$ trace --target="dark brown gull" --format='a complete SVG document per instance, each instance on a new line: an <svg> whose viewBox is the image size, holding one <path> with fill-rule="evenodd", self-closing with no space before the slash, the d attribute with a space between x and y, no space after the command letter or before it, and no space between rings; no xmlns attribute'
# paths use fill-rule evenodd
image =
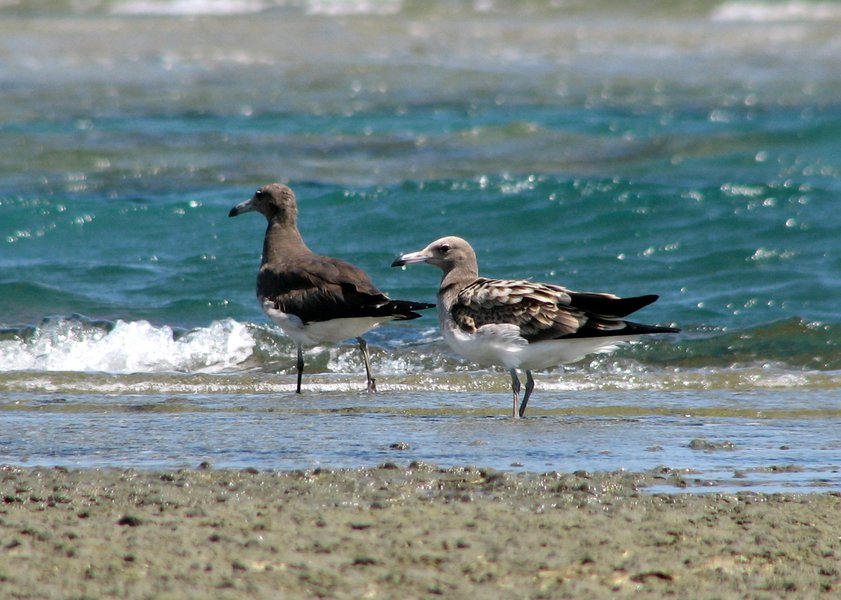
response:
<svg viewBox="0 0 841 600"><path fill-rule="evenodd" d="M265 314L297 344L297 381L296 392L300 393L304 366L302 346L336 342L356 337L364 361L368 392L376 392L376 384L371 372L367 343L361 336L377 325L394 320L410 320L422 316L415 311L435 307L431 304L391 299L377 288L363 270L345 261L313 253L306 245L297 227L298 208L294 192L287 186L275 183L259 188L250 200L234 206L229 213L229 217L253 211L263 214L268 221L256 289L258 299Z"/></svg>
<svg viewBox="0 0 841 600"><path fill-rule="evenodd" d="M624 320L626 316L656 301L656 295L622 298L606 293L576 292L557 285L520 280L504 280L479 277L476 254L466 240L450 236L434 241L421 251L401 255L391 266L401 266L414 263L427 263L442 268L443 274L437 298L439 320L443 337L453 350L473 362L483 365L498 365L509 369L512 381L514 418L523 416L534 385L532 371L577 361L590 353L610 351L620 342L633 341L646 334L678 332L677 328L639 324ZM519 404L520 381L517 374L519 368L526 373L525 395Z"/></svg>

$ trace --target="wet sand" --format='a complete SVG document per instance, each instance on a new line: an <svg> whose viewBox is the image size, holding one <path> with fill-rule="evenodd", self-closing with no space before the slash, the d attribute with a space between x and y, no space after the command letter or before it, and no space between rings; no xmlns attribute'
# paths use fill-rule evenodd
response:
<svg viewBox="0 0 841 600"><path fill-rule="evenodd" d="M639 597L756 598L835 596L841 587L841 494L680 493L651 494L644 487L680 480L666 469L641 473L510 474L475 468L441 469L426 464L386 465L376 469L269 472L200 469L179 471L88 470L0 467L0 592L9 598L584 598L634 594Z"/></svg>

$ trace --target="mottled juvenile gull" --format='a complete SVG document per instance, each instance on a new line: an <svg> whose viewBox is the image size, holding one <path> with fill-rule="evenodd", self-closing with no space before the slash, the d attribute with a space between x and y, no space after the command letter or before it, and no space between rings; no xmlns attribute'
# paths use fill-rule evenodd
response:
<svg viewBox="0 0 841 600"><path fill-rule="evenodd" d="M401 266L413 263L429 263L442 269L443 275L438 293L438 314L443 338L454 351L479 364L503 366L509 370L512 381L514 418L523 417L534 383L531 371L577 361L589 353L609 350L619 342L630 341L644 334L678 332L676 328L644 325L626 321L624 317L655 301L656 294L623 299L611 294L573 291L556 285L520 280L502 280L479 277L475 252L466 240L456 237L445 237L430 243L424 250L402 255L391 266ZM517 369L526 370L525 394L518 409L520 386Z"/></svg>
<svg viewBox="0 0 841 600"><path fill-rule="evenodd" d="M297 345L297 393L301 392L301 382L304 366L302 346L336 342L356 337L363 357L369 393L377 390L371 372L367 344L361 336L378 324L393 320L408 320L420 317L415 311L434 307L433 304L390 299L374 285L366 273L357 267L342 260L315 254L307 247L297 227L297 205L294 193L289 187L275 183L259 188L251 199L232 208L229 217L253 211L263 214L268 220L256 290L258 299L264 311Z"/></svg>

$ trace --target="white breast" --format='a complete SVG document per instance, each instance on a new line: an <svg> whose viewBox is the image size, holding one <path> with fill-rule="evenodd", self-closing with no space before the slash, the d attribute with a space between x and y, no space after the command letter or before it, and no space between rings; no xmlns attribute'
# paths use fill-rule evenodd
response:
<svg viewBox="0 0 841 600"><path fill-rule="evenodd" d="M481 327L474 333L465 332L456 326L448 311L441 311L440 318L441 329L444 339L453 351L473 362L482 365L501 365L507 368L513 368L519 366L520 361L519 356L528 346L528 342L519 335L519 328L513 325L488 325Z"/></svg>

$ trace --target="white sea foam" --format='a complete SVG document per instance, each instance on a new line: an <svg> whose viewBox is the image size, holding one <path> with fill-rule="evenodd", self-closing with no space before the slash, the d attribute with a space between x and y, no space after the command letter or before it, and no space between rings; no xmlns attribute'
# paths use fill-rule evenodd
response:
<svg viewBox="0 0 841 600"><path fill-rule="evenodd" d="M0 342L0 364L8 371L25 370L126 373L146 373L179 371L216 372L231 368L247 359L253 352L255 341L247 326L230 319L213 322L210 326L194 330L178 337L169 326L156 326L146 321L117 321L112 329L106 330L83 321L62 319L45 323L30 338L23 340L9 340Z"/></svg>
<svg viewBox="0 0 841 600"><path fill-rule="evenodd" d="M289 7L302 9L306 14L328 16L367 15L387 15L400 13L403 5L403 0L124 0L114 3L112 13L120 15L177 16L226 15L251 14L260 12L273 8Z"/></svg>
<svg viewBox="0 0 841 600"><path fill-rule="evenodd" d="M841 19L841 5L833 2L810 2L797 0L787 2L771 3L750 1L746 2L740 1L726 2L717 7L712 13L712 19L718 21L778 22L783 21L817 21Z"/></svg>
<svg viewBox="0 0 841 600"><path fill-rule="evenodd" d="M402 0L307 0L306 5L306 13L313 14L331 16L360 15L386 15L399 13L402 8Z"/></svg>
<svg viewBox="0 0 841 600"><path fill-rule="evenodd" d="M159 15L182 16L217 15L227 15L257 13L266 9L272 4L261 0L127 0L123 2L115 3L112 10L113 14L126 15L145 15L154 16Z"/></svg>

